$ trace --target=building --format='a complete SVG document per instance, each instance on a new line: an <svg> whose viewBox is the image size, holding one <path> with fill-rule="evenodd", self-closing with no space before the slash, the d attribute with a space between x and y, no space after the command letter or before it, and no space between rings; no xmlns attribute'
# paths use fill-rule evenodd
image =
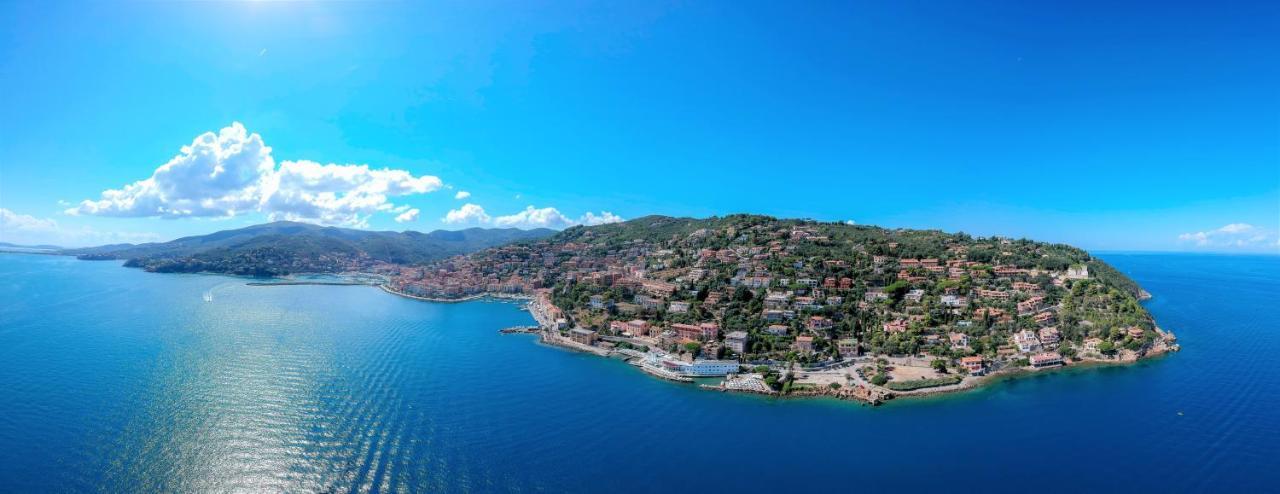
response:
<svg viewBox="0 0 1280 494"><path fill-rule="evenodd" d="M803 353L814 353L813 336L798 336L795 341L793 346L796 351Z"/></svg>
<svg viewBox="0 0 1280 494"><path fill-rule="evenodd" d="M979 356L962 357L960 360L961 365L972 375L982 375L985 371L985 367L983 358Z"/></svg>
<svg viewBox="0 0 1280 494"><path fill-rule="evenodd" d="M675 331L678 338L690 340L702 340L702 331L700 327L695 325L677 323L671 325L671 330Z"/></svg>
<svg viewBox="0 0 1280 494"><path fill-rule="evenodd" d="M1086 265L1081 264L1081 265L1070 266L1066 273L1066 279L1085 279L1089 277L1088 269Z"/></svg>
<svg viewBox="0 0 1280 494"><path fill-rule="evenodd" d="M690 363L675 361L666 361L674 365L667 366L668 368L682 375L693 377L706 377L723 376L727 374L736 373L739 371L739 362L732 360L711 360L697 359Z"/></svg>
<svg viewBox="0 0 1280 494"><path fill-rule="evenodd" d="M783 336L789 333L789 327L784 325L771 325L766 328L766 332L772 335L779 336Z"/></svg>
<svg viewBox="0 0 1280 494"><path fill-rule="evenodd" d="M827 318L819 316L813 316L809 318L807 325L809 330L818 331L823 331L828 330L834 327L833 321Z"/></svg>
<svg viewBox="0 0 1280 494"><path fill-rule="evenodd" d="M595 343L597 336L597 332L581 328L575 328L570 331L570 339L575 342L586 345L592 345Z"/></svg>
<svg viewBox="0 0 1280 494"><path fill-rule="evenodd" d="M748 338L748 334L744 331L733 331L725 334L725 347L740 355L746 353Z"/></svg>
<svg viewBox="0 0 1280 494"><path fill-rule="evenodd" d="M1034 350L1039 346L1039 342L1036 336L1036 334L1029 330L1023 330L1015 335L1014 341L1020 352L1028 353Z"/></svg>
<svg viewBox="0 0 1280 494"><path fill-rule="evenodd" d="M1056 352L1043 352L1031 356L1029 360L1032 366L1037 368L1054 366L1064 364L1061 355Z"/></svg>
<svg viewBox="0 0 1280 494"><path fill-rule="evenodd" d="M858 348L857 341L851 338L849 339L842 339L837 341L837 349L841 356L850 357L858 355Z"/></svg>
<svg viewBox="0 0 1280 494"><path fill-rule="evenodd" d="M718 338L719 330L720 329L718 323L712 322L707 322L699 324L700 331L701 330L703 339L709 341L713 341Z"/></svg>
<svg viewBox="0 0 1280 494"><path fill-rule="evenodd" d="M1048 327L1039 330L1039 339L1042 345L1043 345L1047 348L1056 348L1061 340L1061 335L1059 331L1056 327Z"/></svg>
<svg viewBox="0 0 1280 494"><path fill-rule="evenodd" d="M663 307L663 300L646 295L636 294L633 300L635 304L647 310L657 310Z"/></svg>
<svg viewBox="0 0 1280 494"><path fill-rule="evenodd" d="M555 330L565 330L568 326L568 321L564 317L555 319Z"/></svg>
<svg viewBox="0 0 1280 494"><path fill-rule="evenodd" d="M952 332L948 335L950 343L953 348L960 348L965 349L969 347L969 341L967 335L963 333Z"/></svg>
<svg viewBox="0 0 1280 494"><path fill-rule="evenodd" d="M689 309L690 305L688 302L678 301L674 301L669 304L668 312L673 313L686 313Z"/></svg>
<svg viewBox="0 0 1280 494"><path fill-rule="evenodd" d="M885 332L890 333L896 333L905 332L908 327L908 321L901 319L896 320L884 323L882 327Z"/></svg>
<svg viewBox="0 0 1280 494"><path fill-rule="evenodd" d="M590 297L589 306L593 309L599 310L601 309L605 309L608 307L608 303L602 295L593 295Z"/></svg>
<svg viewBox="0 0 1280 494"><path fill-rule="evenodd" d="M634 337L644 337L649 334L650 327L649 322L643 319L633 319L623 324L623 328L622 330Z"/></svg>
<svg viewBox="0 0 1280 494"><path fill-rule="evenodd" d="M1027 315L1036 312L1040 307L1045 297L1035 296L1017 304L1017 310L1020 315Z"/></svg>
<svg viewBox="0 0 1280 494"><path fill-rule="evenodd" d="M644 360L644 365L656 367L674 374L691 377L713 377L739 372L739 365L737 361L725 360L696 359L691 362L682 361L663 354L649 353Z"/></svg>

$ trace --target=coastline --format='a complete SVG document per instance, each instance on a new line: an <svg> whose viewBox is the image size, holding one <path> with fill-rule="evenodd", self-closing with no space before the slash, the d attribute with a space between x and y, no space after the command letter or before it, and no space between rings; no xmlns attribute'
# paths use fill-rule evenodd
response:
<svg viewBox="0 0 1280 494"><path fill-rule="evenodd" d="M981 376L965 376L961 382L955 384L907 391L895 391L886 387L860 383L835 389L823 386L808 387L785 394L778 392L763 393L758 391L726 387L723 382L717 385L699 384L698 389L726 393L744 393L783 399L800 399L823 398L845 401L856 401L874 406L878 406L890 400L917 398L934 398L950 395L960 395L1018 378L1093 368L1127 366L1179 351L1177 345L1164 343L1133 359L1102 359L1088 358L1057 366L1042 368L1017 367L1000 369ZM533 295L485 292L458 298L446 298L415 296L395 290L384 284L379 284L380 289L390 294L421 301L440 303L459 303L491 298L529 301L529 312L538 327L539 343L567 350L608 357L616 352L604 348L583 345L552 333L553 323L543 320L546 310ZM667 376L656 375L639 366L641 371L654 377L684 384L692 384L693 380L672 379ZM1160 329L1161 336L1168 334Z"/></svg>
<svg viewBox="0 0 1280 494"><path fill-rule="evenodd" d="M698 389L728 393L746 393L785 399L825 398L846 401L856 401L875 406L894 399L915 398L933 398L949 395L957 395L985 388L1003 382L1024 377L1093 368L1127 366L1179 351L1175 336L1157 327L1157 333L1168 338L1141 355L1130 359L1123 358L1107 359L1088 358L1052 367L1036 369L1023 367L1003 368L981 376L965 376L961 382L955 384L907 391L898 391L864 382L851 383L838 389L832 389L825 386L805 386L786 394L776 392L766 393L717 385L700 384ZM483 292L456 298L417 296L397 290L384 283L373 283L353 281L319 281L276 278L280 281L251 281L245 284L252 286L299 285L346 286L374 285L389 294L420 301L438 303L459 303L489 299L528 301L528 311L538 327L538 343L567 350L607 357L614 354L614 350L579 344L552 332L555 322L547 319L547 308L543 307L538 298L533 295L491 292ZM264 278L213 272L198 272L188 274L205 274L262 280ZM692 383L681 379L670 379L666 376L654 375L659 378L675 382ZM4 252L14 254L39 255L43 253L19 252Z"/></svg>
<svg viewBox="0 0 1280 494"><path fill-rule="evenodd" d="M438 303L459 303L484 299L488 298L493 299L520 300L534 300L530 296L519 294L484 292L457 298L429 297L414 295L402 292L389 287L386 283L376 285L385 292L394 295L415 300Z"/></svg>

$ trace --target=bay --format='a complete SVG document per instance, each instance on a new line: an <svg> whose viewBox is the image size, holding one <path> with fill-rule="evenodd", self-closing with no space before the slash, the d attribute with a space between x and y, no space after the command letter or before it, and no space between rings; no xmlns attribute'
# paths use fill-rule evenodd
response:
<svg viewBox="0 0 1280 494"><path fill-rule="evenodd" d="M0 484L5 491L146 492L489 491L761 492L828 489L870 491L1273 491L1280 448L1280 371L1273 362L1280 348L1280 257L1110 253L1102 256L1156 296L1146 304L1160 325L1179 335L1182 352L1130 366L1072 370L1007 381L964 395L901 401L875 408L840 401L779 399L716 393L650 378L624 363L539 345L531 335L500 335L497 329L531 322L516 304L496 300L443 305L404 299L364 286L248 286L245 279L213 275L161 274L56 256L0 254Z"/></svg>

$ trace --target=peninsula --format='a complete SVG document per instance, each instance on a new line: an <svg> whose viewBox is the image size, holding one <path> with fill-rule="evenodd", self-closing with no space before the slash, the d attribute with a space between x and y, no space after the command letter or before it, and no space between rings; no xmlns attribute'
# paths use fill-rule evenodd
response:
<svg viewBox="0 0 1280 494"><path fill-rule="evenodd" d="M62 251L86 259L125 259L125 265L160 272L211 272L275 277L303 273L355 273L338 281L301 278L264 284L375 284L390 293L430 302L460 302L487 296L527 299L541 342L604 356L620 355L650 375L681 382L714 377L703 388L784 396L829 396L878 403L891 398L968 390L1000 376L1082 365L1129 363L1179 349L1173 334L1158 327L1139 301L1148 296L1135 282L1086 251L1067 245L1003 238L744 215L699 219L649 216L618 223L552 230L474 229L457 232L375 232L279 222L155 244L121 245Z"/></svg>
<svg viewBox="0 0 1280 494"><path fill-rule="evenodd" d="M1173 334L1159 328L1138 300L1148 296L1134 281L1080 248L1021 239L985 238L927 230L908 230L748 215L699 219L650 216L615 224L571 228L549 237L513 243L415 266L401 266L388 273L387 291L428 300L466 299L487 294L528 297L543 342L604 355L621 354L650 374L680 382L703 377L725 377L712 389L792 396L832 396L877 403L892 397L967 390L999 376L1078 365L1127 363L1179 349Z"/></svg>

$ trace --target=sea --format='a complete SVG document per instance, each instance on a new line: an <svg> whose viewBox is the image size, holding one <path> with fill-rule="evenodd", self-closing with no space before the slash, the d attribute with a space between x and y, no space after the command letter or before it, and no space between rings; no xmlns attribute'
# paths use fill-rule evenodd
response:
<svg viewBox="0 0 1280 494"><path fill-rule="evenodd" d="M397 297L370 286L248 286L249 279L215 275L148 273L113 262L27 254L0 254L0 491L8 492L1278 492L1280 486L1280 256L1107 253L1101 256L1154 294L1146 304L1160 326L1177 334L1183 351L1130 366L1075 369L1008 380L968 394L889 402L880 408L827 399L786 399L712 392L653 378L622 362L540 345L531 334L499 334L499 329L533 322L512 302L431 303Z"/></svg>

